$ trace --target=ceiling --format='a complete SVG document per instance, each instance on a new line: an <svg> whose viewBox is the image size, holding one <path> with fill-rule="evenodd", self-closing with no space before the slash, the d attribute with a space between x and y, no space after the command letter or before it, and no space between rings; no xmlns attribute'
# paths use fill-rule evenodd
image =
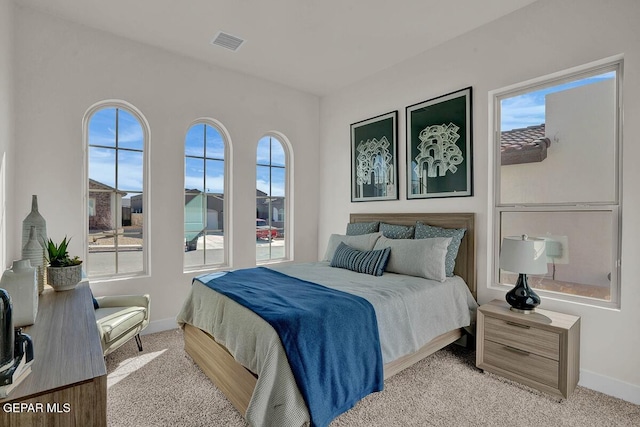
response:
<svg viewBox="0 0 640 427"><path fill-rule="evenodd" d="M156 46L213 64L266 79L321 96L373 74L532 3L536 0L259 0L15 0L16 4L25 5L50 14L137 41ZM235 52L209 44L219 30L243 39L245 43Z"/></svg>

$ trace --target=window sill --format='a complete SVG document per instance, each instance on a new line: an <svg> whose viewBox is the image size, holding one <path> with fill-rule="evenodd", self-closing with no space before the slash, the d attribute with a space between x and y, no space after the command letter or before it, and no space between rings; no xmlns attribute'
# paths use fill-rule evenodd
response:
<svg viewBox="0 0 640 427"><path fill-rule="evenodd" d="M183 274L203 273L221 271L229 270L232 266L225 264L219 264L221 265L200 266L196 266L188 268L183 268Z"/></svg>
<svg viewBox="0 0 640 427"><path fill-rule="evenodd" d="M150 274L146 273L142 273L138 274L133 274L113 276L107 276L89 277L87 278L91 284L95 284L109 282L121 281L126 280L151 278Z"/></svg>
<svg viewBox="0 0 640 427"><path fill-rule="evenodd" d="M289 263L293 262L293 259L285 258L280 258L278 259L266 260L256 261L256 265L258 266L276 264L280 264Z"/></svg>
<svg viewBox="0 0 640 427"><path fill-rule="evenodd" d="M620 311L619 303L613 301L609 301L590 296L580 295L573 293L561 292L563 282L556 282L556 284L546 284L544 289L537 284L533 289L541 298L555 301L581 305L608 310ZM505 293L512 289L514 285L493 283L488 285L489 289L500 291ZM589 285L579 285L590 287ZM554 282L549 279L548 282ZM594 288L599 288L594 286Z"/></svg>

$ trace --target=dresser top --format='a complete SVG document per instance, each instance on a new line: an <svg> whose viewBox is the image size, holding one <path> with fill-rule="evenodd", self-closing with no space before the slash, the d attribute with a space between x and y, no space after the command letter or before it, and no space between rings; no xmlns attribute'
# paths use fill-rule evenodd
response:
<svg viewBox="0 0 640 427"><path fill-rule="evenodd" d="M90 380L107 374L88 281L82 281L74 290L57 292L48 286L40 296L36 321L34 325L23 328L23 332L31 336L34 348L34 358L30 374L1 402L42 394L51 390Z"/></svg>
<svg viewBox="0 0 640 427"><path fill-rule="evenodd" d="M532 313L525 314L512 311L506 301L495 299L479 307L479 311L488 316L500 318L507 321L511 321L530 326L546 329L555 330L559 329L568 330L580 321L580 317L544 309L538 308Z"/></svg>

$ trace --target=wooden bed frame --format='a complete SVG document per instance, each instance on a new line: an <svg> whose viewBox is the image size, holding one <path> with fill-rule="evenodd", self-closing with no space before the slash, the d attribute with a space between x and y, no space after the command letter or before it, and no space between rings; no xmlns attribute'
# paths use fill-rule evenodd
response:
<svg viewBox="0 0 640 427"><path fill-rule="evenodd" d="M256 384L257 378L254 374L237 362L224 346L217 343L211 335L189 324L185 324L184 330L185 350L202 370L225 395L244 417ZM350 223L377 221L401 225L415 225L416 220L434 226L446 228L467 228L457 256L454 273L464 279L476 300L475 231L474 223L475 213L402 213L400 214L350 214ZM461 338L463 330L457 329L436 337L416 352L384 365L384 378L386 379Z"/></svg>

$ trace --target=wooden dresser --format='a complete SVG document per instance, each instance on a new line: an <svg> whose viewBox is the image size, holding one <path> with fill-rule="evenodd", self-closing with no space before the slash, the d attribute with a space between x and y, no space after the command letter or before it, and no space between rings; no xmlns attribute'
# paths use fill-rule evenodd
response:
<svg viewBox="0 0 640 427"><path fill-rule="evenodd" d="M0 400L0 425L4 427L30 426L83 427L87 426L98 427L106 426L106 405L107 399L106 370L88 282L82 281L75 290L59 292L47 287L40 296L38 312L35 324L22 330L32 337L34 348L34 359L31 373L5 398Z"/></svg>
<svg viewBox="0 0 640 427"><path fill-rule="evenodd" d="M479 368L562 398L568 398L575 388L579 379L580 317L564 314L538 308L534 313L524 314L511 311L507 303L499 300L494 300L478 308L477 319L477 343L476 364Z"/></svg>

